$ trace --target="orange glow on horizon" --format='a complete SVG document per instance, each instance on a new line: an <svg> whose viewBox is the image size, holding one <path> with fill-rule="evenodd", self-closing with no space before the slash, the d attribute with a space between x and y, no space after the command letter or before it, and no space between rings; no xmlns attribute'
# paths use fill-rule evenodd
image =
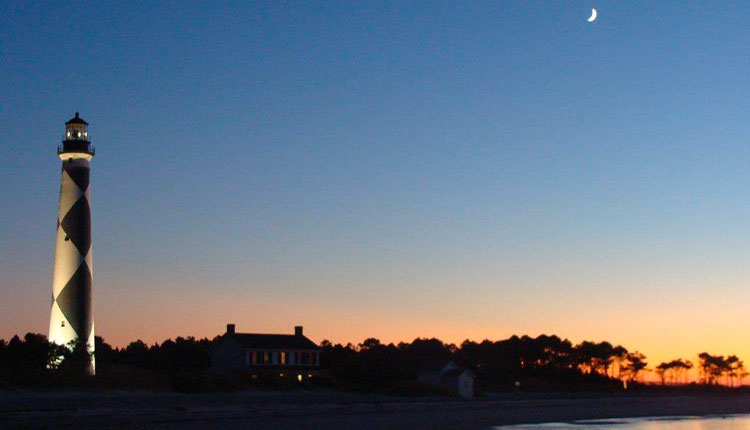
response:
<svg viewBox="0 0 750 430"><path fill-rule="evenodd" d="M692 298L678 298L673 301L635 298L614 302L592 295L587 303L574 303L553 292L548 296L528 299L526 304L516 297L503 297L503 307L495 306L486 296L465 298L458 292L453 291L445 297L432 297L426 288L415 288L404 293L389 291L387 295L374 292L367 297L347 296L345 290L322 292L302 291L295 295L280 292L272 285L240 285L225 287L228 292L220 294L196 281L193 285L159 279L161 288L134 290L132 285L145 285L147 280L131 277L119 282L98 273L96 279L95 313L97 333L113 346L122 347L138 339L151 344L180 336L213 337L224 333L227 323L235 323L239 332L292 333L295 325L303 325L306 336L318 343L325 339L335 343L359 344L368 337L374 337L385 343L409 342L418 337L436 338L459 346L466 338L474 341L506 339L513 335L557 335L577 344L584 340L606 341L645 353L650 370L661 362L679 358L691 360L697 367L697 355L704 351L714 355L736 355L747 362L750 358L750 347L736 329L746 318L742 297L725 303L704 300L699 307L691 305ZM18 314L12 308L8 317L19 324L5 326L4 338L28 332L45 333L48 323L47 308L42 302L31 316ZM643 375L644 381L656 383L660 380L653 371ZM694 367L689 373L690 381L698 380L698 371Z"/></svg>
<svg viewBox="0 0 750 430"><path fill-rule="evenodd" d="M281 303L275 302L248 306L242 302L207 296L202 299L201 313L197 313L188 303L175 302L173 312L177 314L190 314L191 318L179 317L158 311L158 301L152 303L153 309L144 308L142 312L150 314L151 318L143 319L143 323L134 324L128 312L105 309L110 315L110 319L97 319L98 330L106 341L114 346L123 347L138 338L149 344L180 336L211 337L224 333L227 323L236 323L238 332L292 333L295 325L303 325L306 336L319 343L325 339L335 343L358 345L366 338L374 337L385 343L411 342L416 338L438 338L444 342L459 345L465 340L480 342L486 339L494 341L506 339L514 335L535 337L542 334L555 335L568 339L575 345L584 340L610 342L614 345L622 345L630 351L638 350L646 355L649 369L653 369L661 362L680 358L689 360L696 366L688 372L688 381L698 381L698 353L705 351L715 355L737 355L742 359L750 356L750 348L739 349L730 334L708 337L701 341L689 334L669 332L662 334L639 330L630 332L616 325L587 330L579 323L573 322L557 330L537 330L516 331L499 323L491 326L448 318L436 318L428 324L423 320L424 316L417 313L394 315L375 309L350 309L304 303L300 300ZM650 383L661 382L654 371L642 373L641 380Z"/></svg>

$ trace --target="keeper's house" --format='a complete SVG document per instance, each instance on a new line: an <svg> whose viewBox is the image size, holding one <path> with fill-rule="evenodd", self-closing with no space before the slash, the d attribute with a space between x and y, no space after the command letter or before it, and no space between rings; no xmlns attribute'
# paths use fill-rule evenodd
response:
<svg viewBox="0 0 750 430"><path fill-rule="evenodd" d="M245 374L253 378L268 376L293 377L301 381L318 373L320 349L316 344L303 335L303 326L296 326L293 334L271 334L235 333L235 324L228 324L226 333L216 338L210 349L211 366L209 370L213 373L224 373Z"/></svg>

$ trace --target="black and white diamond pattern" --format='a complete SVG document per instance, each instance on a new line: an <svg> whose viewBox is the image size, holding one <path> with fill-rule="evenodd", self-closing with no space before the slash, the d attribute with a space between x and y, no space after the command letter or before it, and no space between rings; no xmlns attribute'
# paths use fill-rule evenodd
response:
<svg viewBox="0 0 750 430"><path fill-rule="evenodd" d="M63 158L55 256L55 265L53 283L53 300L50 321L50 341L65 345L74 340L85 340L89 345L89 350L93 353L94 343L94 326L92 308L92 289L91 220L89 200L89 187L90 157L84 156L72 158Z"/></svg>
<svg viewBox="0 0 750 430"><path fill-rule="evenodd" d="M90 229L90 210L88 200L84 195L72 206L62 220L60 226L64 231L67 237L76 247L83 257L87 254L91 244Z"/></svg>
<svg viewBox="0 0 750 430"><path fill-rule="evenodd" d="M84 261L66 285L58 295L55 300L59 307L63 315L71 325L74 331L82 337L87 339L90 334L93 323L91 316L91 293L92 279L88 266Z"/></svg>
<svg viewBox="0 0 750 430"><path fill-rule="evenodd" d="M88 188L89 182L89 174L90 170L89 166L76 165L73 162L63 163L63 169L78 187L85 192Z"/></svg>

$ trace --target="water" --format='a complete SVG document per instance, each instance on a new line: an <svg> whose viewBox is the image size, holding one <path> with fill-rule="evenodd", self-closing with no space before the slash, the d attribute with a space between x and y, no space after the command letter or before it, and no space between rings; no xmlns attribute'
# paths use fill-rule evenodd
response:
<svg viewBox="0 0 750 430"><path fill-rule="evenodd" d="M496 430L750 430L750 415L728 415L726 416L689 417L628 418L624 419L590 420L567 423L553 423L521 425L499 426L495 427Z"/></svg>

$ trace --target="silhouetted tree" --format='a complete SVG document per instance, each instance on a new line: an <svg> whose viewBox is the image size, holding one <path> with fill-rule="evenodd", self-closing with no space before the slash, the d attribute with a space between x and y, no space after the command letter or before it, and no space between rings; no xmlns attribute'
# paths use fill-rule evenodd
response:
<svg viewBox="0 0 750 430"><path fill-rule="evenodd" d="M645 355L637 351L626 354L625 359L621 368L621 377L630 382L637 380L638 374L647 369L647 364Z"/></svg>
<svg viewBox="0 0 750 430"><path fill-rule="evenodd" d="M687 371L693 367L693 363L688 360L676 359L669 362L663 362L656 366L655 371L660 377L663 386L668 379L671 383L686 382Z"/></svg>
<svg viewBox="0 0 750 430"><path fill-rule="evenodd" d="M41 383L47 374L58 365L66 351L65 347L50 343L45 336L28 332L22 339L15 335L9 342L0 341L0 384L17 385L22 386Z"/></svg>
<svg viewBox="0 0 750 430"><path fill-rule="evenodd" d="M734 386L735 379L739 378L744 377L743 373L745 373L744 362L734 355L730 355L725 361L725 373L729 381L729 386ZM741 378L740 383L741 385Z"/></svg>
<svg viewBox="0 0 750 430"><path fill-rule="evenodd" d="M100 367L103 365L107 365L114 364L119 362L119 357L120 351L114 348L103 340L103 338L99 336L95 336L95 356L96 360Z"/></svg>
<svg viewBox="0 0 750 430"><path fill-rule="evenodd" d="M85 340L77 339L69 342L63 356L62 361L58 367L58 371L75 380L79 380L89 375L92 368L93 353L89 352L89 346Z"/></svg>
<svg viewBox="0 0 750 430"><path fill-rule="evenodd" d="M702 380L705 383L711 385L718 383L722 375L729 371L730 367L723 356L714 356L705 352L699 354L699 364L701 372Z"/></svg>
<svg viewBox="0 0 750 430"><path fill-rule="evenodd" d="M574 354L577 366L586 374L596 373L603 376L609 376L609 369L616 357L620 357L627 353L626 349L620 346L616 348L612 346L609 342L594 343L589 341L585 341L575 347Z"/></svg>
<svg viewBox="0 0 750 430"><path fill-rule="evenodd" d="M126 364L145 368L149 368L149 347L141 340L139 339L127 345L120 355L122 362Z"/></svg>
<svg viewBox="0 0 750 430"><path fill-rule="evenodd" d="M381 344L379 340L375 338L367 338L361 344L360 343L358 348L367 350L368 349L372 349L381 346Z"/></svg>
<svg viewBox="0 0 750 430"><path fill-rule="evenodd" d="M662 362L654 368L655 373L657 374L660 379L661 385L665 385L666 379L666 373L669 369L669 364L670 363Z"/></svg>

